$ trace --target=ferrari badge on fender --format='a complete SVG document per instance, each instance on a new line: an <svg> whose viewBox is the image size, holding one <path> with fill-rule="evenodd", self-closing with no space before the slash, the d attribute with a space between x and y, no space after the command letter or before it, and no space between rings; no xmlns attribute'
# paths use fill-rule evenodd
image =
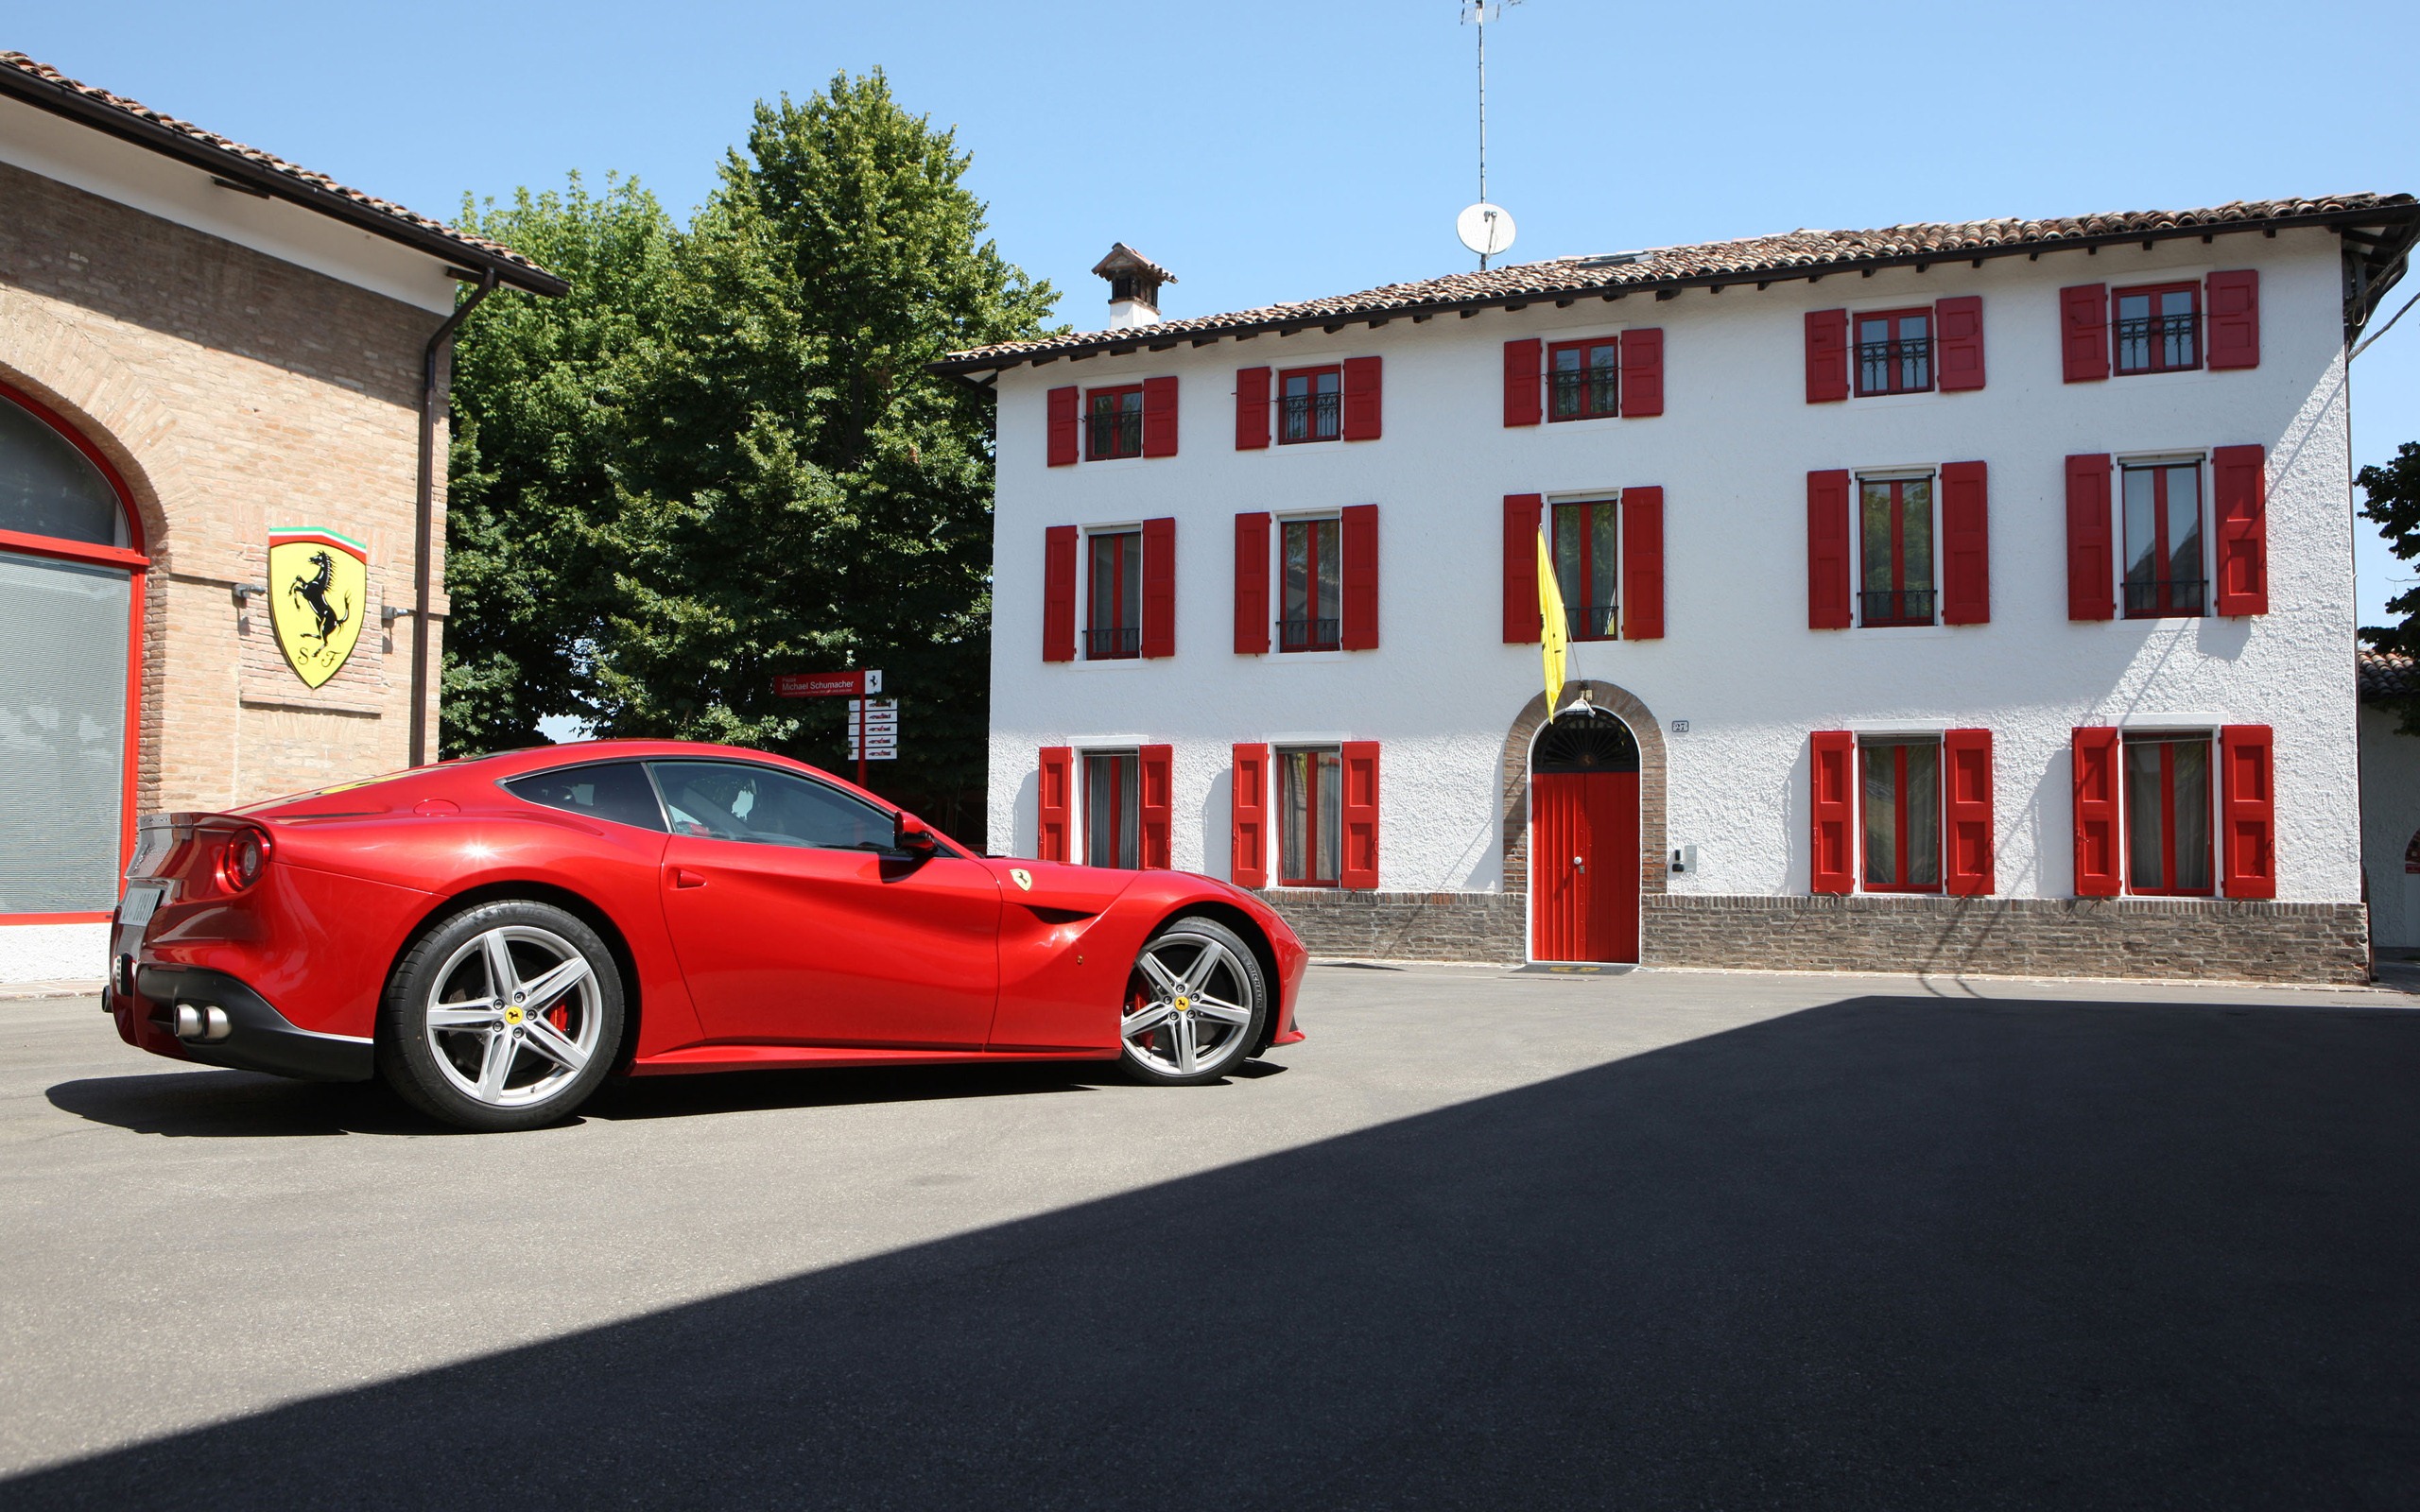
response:
<svg viewBox="0 0 2420 1512"><path fill-rule="evenodd" d="M1011 868L1011 877L1022 890L1030 891L1032 886L1032 874L1024 868Z"/></svg>

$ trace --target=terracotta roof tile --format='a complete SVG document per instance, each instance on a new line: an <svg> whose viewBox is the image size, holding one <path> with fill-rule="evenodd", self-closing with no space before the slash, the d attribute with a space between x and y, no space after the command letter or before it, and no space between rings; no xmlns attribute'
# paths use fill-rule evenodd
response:
<svg viewBox="0 0 2420 1512"><path fill-rule="evenodd" d="M13 51L0 51L0 88L16 79L22 86L6 92L38 104L43 91L23 89L21 81L29 80L160 129L230 159L238 160L292 181L295 200L310 207L315 197L330 196L396 224L439 238L472 254L471 262L505 264L506 281L537 287L540 292L561 292L562 281L530 259L509 247L337 182L334 180L128 98L69 77L50 66ZM519 279L509 277L513 270L527 276Z"/></svg>
<svg viewBox="0 0 2420 1512"><path fill-rule="evenodd" d="M2363 648L2358 653L2358 681L2360 696L2368 700L2413 696L2420 696L2420 661L2401 653Z"/></svg>
<svg viewBox="0 0 2420 1512"><path fill-rule="evenodd" d="M972 372L1080 352L1118 350L1240 333L1481 305L1518 305L1541 298L1590 297L1685 284L1791 278L1883 265L2017 254L2128 240L2191 235L2214 229L2246 231L2289 224L2350 224L2372 218L2395 221L2420 217L2420 205L2409 195L2352 194L2313 198L2237 202L2206 209L2106 214L2036 220L2012 219L1899 226L1869 231L1800 231L1735 240L1592 257L1567 257L1389 285L1351 294L1111 331L1074 333L954 352L932 366L942 372Z"/></svg>

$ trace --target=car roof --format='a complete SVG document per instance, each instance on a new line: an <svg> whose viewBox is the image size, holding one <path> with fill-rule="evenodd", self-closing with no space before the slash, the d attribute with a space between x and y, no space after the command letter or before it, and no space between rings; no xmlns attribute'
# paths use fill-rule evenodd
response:
<svg viewBox="0 0 2420 1512"><path fill-rule="evenodd" d="M268 818L307 816L354 800L338 797L358 792L366 799L372 788L391 788L377 795L376 806L382 810L432 796L458 795L526 774L617 760L704 759L744 762L808 774L856 794L888 810L899 806L833 773L787 756L748 747L659 739L606 739L533 747L440 763L248 804L234 812Z"/></svg>

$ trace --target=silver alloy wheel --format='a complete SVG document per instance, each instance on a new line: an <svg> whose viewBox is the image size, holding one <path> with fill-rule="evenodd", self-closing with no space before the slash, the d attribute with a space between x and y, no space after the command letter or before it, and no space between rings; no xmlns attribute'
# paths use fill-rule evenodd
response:
<svg viewBox="0 0 2420 1512"><path fill-rule="evenodd" d="M580 1074L596 1052L602 1019L596 979L584 954L568 940L547 929L515 924L488 929L462 943L439 969L426 1005L424 1033L438 1069L458 1091L488 1107L519 1108L545 1100Z"/></svg>
<svg viewBox="0 0 2420 1512"><path fill-rule="evenodd" d="M1224 942L1179 926L1150 942L1138 957L1129 1003L1141 1002L1122 1017L1121 1035L1130 1053L1152 1066L1181 1075L1192 1075L1239 1057L1253 1021L1252 978L1242 962Z"/></svg>

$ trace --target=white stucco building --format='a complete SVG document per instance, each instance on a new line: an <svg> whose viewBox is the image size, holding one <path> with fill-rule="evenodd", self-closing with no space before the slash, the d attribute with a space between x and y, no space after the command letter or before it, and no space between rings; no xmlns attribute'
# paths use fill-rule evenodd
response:
<svg viewBox="0 0 2420 1512"><path fill-rule="evenodd" d="M2366 650L2360 656L2360 681L2362 703L2360 719L2362 803L2362 854L2375 943L2383 951L2420 952L2420 736L2404 733L2395 701L2420 696L2420 667L2409 657Z"/></svg>
<svg viewBox="0 0 2420 1512"><path fill-rule="evenodd" d="M2364 956L2345 349L2404 267L2420 215L2410 196L2359 196L2163 213L1824 232L1518 266L1229 315L1157 320L1157 266L1128 253L1119 328L956 353L940 369L996 391L998 449L990 835L994 850L1106 864L1176 865L1265 888L1318 952L1390 956L2356 980ZM1543 702L1535 586L1540 524L1549 532L1574 638L1564 709Z"/></svg>

